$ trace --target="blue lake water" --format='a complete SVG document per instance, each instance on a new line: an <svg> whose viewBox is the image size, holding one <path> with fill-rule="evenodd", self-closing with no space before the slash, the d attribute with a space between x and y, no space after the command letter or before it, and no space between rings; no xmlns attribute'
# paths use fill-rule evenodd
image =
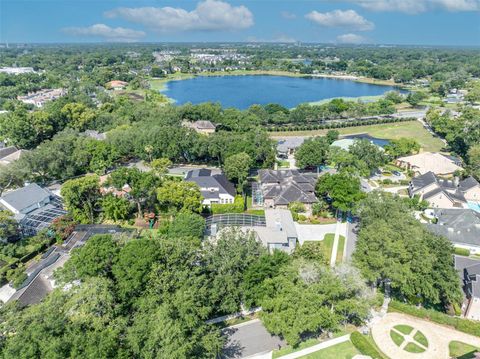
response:
<svg viewBox="0 0 480 359"><path fill-rule="evenodd" d="M190 102L194 104L205 102L218 102L224 107L233 107L244 109L254 104L278 103L288 108L294 107L301 103L318 101L331 98L346 97L374 96L381 95L388 91L398 89L392 86L375 85L346 80L326 78L302 78L279 76L257 75L248 75L244 76L200 76L190 79L167 82L167 89L161 92L175 100L178 105Z"/></svg>

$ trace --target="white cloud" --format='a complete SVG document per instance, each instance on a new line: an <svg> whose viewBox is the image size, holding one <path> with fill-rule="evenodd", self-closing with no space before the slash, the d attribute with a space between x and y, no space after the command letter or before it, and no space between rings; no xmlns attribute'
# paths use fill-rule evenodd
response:
<svg viewBox="0 0 480 359"><path fill-rule="evenodd" d="M288 11L281 11L281 13L280 13L282 17L289 20L296 19L297 17L297 15Z"/></svg>
<svg viewBox="0 0 480 359"><path fill-rule="evenodd" d="M363 17L353 10L334 10L334 11L323 13L317 11L313 11L305 15L306 18L319 25L327 27L338 27L349 28L361 31L366 31L374 29L374 24Z"/></svg>
<svg viewBox="0 0 480 359"><path fill-rule="evenodd" d="M345 34L337 36L336 40L340 43L349 44L359 44L366 43L367 39L361 35L350 33L346 34Z"/></svg>
<svg viewBox="0 0 480 359"><path fill-rule="evenodd" d="M194 10L188 11L182 8L164 7L157 7L119 8L108 11L104 15L110 18L119 17L131 22L142 24L154 30L165 32L190 31L193 30L206 30L210 31L219 30L236 30L248 28L254 24L253 15L247 7L243 6L233 6L226 2L219 0L205 0L198 3Z"/></svg>
<svg viewBox="0 0 480 359"><path fill-rule="evenodd" d="M87 27L74 27L64 28L63 31L69 34L77 36L89 36L100 37L108 41L119 42L131 42L136 41L145 36L145 32L121 27L112 28L104 24L97 24Z"/></svg>
<svg viewBox="0 0 480 359"><path fill-rule="evenodd" d="M350 2L355 3L369 10L376 11L389 11L402 12L410 14L415 14L428 11L428 10L441 9L453 12L464 11L480 11L480 0L350 0Z"/></svg>

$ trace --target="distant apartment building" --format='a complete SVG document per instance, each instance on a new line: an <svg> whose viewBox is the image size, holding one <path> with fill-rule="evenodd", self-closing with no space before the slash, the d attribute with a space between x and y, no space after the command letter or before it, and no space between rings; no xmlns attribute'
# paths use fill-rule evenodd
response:
<svg viewBox="0 0 480 359"><path fill-rule="evenodd" d="M54 100L66 95L67 91L61 87L57 89L44 89L33 93L29 93L24 96L17 96L18 100L26 104L31 104L37 107L43 107L46 102Z"/></svg>
<svg viewBox="0 0 480 359"><path fill-rule="evenodd" d="M34 69L31 67L1 67L0 69L0 73L12 74L15 75L31 73L35 73Z"/></svg>

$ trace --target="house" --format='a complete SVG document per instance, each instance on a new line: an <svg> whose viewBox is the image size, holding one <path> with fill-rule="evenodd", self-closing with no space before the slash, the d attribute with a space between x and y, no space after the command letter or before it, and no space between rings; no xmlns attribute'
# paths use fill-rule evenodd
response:
<svg viewBox="0 0 480 359"><path fill-rule="evenodd" d="M183 126L194 130L198 133L204 134L207 135L214 133L216 129L216 126L211 122L207 120L199 120L194 122L186 121L186 120L182 122Z"/></svg>
<svg viewBox="0 0 480 359"><path fill-rule="evenodd" d="M120 90L125 89L128 84L128 82L118 80L114 80L105 84L105 87L109 89L118 90Z"/></svg>
<svg viewBox="0 0 480 359"><path fill-rule="evenodd" d="M307 173L296 170L273 170L265 169L259 171L259 185L256 191L255 196L260 198L260 203L267 208L280 208L287 209L290 202L299 202L305 205L307 215L312 213L312 205L318 201L315 195L315 187L318 177L317 173Z"/></svg>
<svg viewBox="0 0 480 359"><path fill-rule="evenodd" d="M476 202L480 202L480 183L474 178L470 176L459 183L459 189L463 194L466 200L469 201Z"/></svg>
<svg viewBox="0 0 480 359"><path fill-rule="evenodd" d="M46 102L54 100L66 95L67 91L61 87L56 89L43 89L39 91L33 93L29 93L24 96L17 96L18 100L24 103L33 105L37 107L42 107Z"/></svg>
<svg viewBox="0 0 480 359"><path fill-rule="evenodd" d="M345 151L349 151L350 147L356 142L354 141L368 141L372 144L376 146L382 151L384 151L384 148L376 143L378 141L382 142L383 140L377 139L372 137L368 135L353 135L350 137L346 137L336 140L329 146L334 147L332 146L339 147Z"/></svg>
<svg viewBox="0 0 480 359"><path fill-rule="evenodd" d="M26 150L19 150L17 147L13 146L10 146L6 147L0 148L0 166L3 165L7 165L17 160L27 152Z"/></svg>
<svg viewBox="0 0 480 359"><path fill-rule="evenodd" d="M460 171L464 169L460 166L460 161L454 157L445 155L440 153L429 152L425 152L414 155L398 158L396 161L396 165L416 173L422 175L428 172L432 172L437 175L447 176L452 175L457 171Z"/></svg>
<svg viewBox="0 0 480 359"><path fill-rule="evenodd" d="M36 234L41 230L48 227L52 222L55 219L66 214L61 199L48 190L35 184L30 184L21 188L5 193L0 199L0 206L13 213L15 219L19 224L21 231L24 236L32 236Z"/></svg>
<svg viewBox="0 0 480 359"><path fill-rule="evenodd" d="M467 205L467 201L459 188L459 183L455 180L448 180L438 177L432 172L428 172L420 176L415 177L411 180L408 189L410 197L418 196L420 200L424 200L430 203L430 206L434 208L465 208Z"/></svg>
<svg viewBox="0 0 480 359"><path fill-rule="evenodd" d="M465 257L455 256L455 267L461 279L462 286L466 299L466 305L462 307L464 315L467 319L480 320L480 261Z"/></svg>
<svg viewBox="0 0 480 359"><path fill-rule="evenodd" d="M261 242L269 251L280 250L290 253L295 249L298 241L298 236L291 212L286 209L266 209L264 215L236 214L229 214L213 215L207 218L205 235L213 240L227 228L237 227L244 233L252 233L257 241Z"/></svg>
<svg viewBox="0 0 480 359"><path fill-rule="evenodd" d="M427 224L426 227L430 232L443 236L450 240L454 246L461 248L468 249L472 253L480 253L480 213L470 209L445 209L435 209L433 214L437 221L437 224Z"/></svg>
<svg viewBox="0 0 480 359"><path fill-rule="evenodd" d="M99 179L100 191L102 195L112 194L116 197L127 198L125 199L130 199L130 193L132 189L131 188L128 184L124 184L121 189L118 189L108 183L109 175L107 174L108 175L103 175L99 177Z"/></svg>
<svg viewBox="0 0 480 359"><path fill-rule="evenodd" d="M301 146L305 140L307 138L303 137L287 137L284 139L279 139L277 143L277 153L279 157L283 157L286 158L291 155L293 155L297 148Z"/></svg>
<svg viewBox="0 0 480 359"><path fill-rule="evenodd" d="M185 176L185 181L196 183L200 188L203 199L202 204L208 206L212 204L225 204L234 203L236 193L235 186L229 181L223 173L212 174L212 170L203 168L188 171Z"/></svg>

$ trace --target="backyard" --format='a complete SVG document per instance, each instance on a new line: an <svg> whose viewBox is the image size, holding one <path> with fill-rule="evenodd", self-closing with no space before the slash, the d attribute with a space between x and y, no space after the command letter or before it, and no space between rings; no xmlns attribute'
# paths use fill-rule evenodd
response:
<svg viewBox="0 0 480 359"><path fill-rule="evenodd" d="M444 146L443 142L440 139L433 136L427 131L419 121L410 121L406 122L402 122L354 127L341 128L335 129L342 135L350 135L354 134L367 133L371 136L384 139L398 139L403 137L415 139L421 146L421 150L424 151L439 152ZM290 131L280 132L270 132L271 136L275 138L280 138L288 136L313 136L324 135L328 132L328 128L324 130Z"/></svg>

